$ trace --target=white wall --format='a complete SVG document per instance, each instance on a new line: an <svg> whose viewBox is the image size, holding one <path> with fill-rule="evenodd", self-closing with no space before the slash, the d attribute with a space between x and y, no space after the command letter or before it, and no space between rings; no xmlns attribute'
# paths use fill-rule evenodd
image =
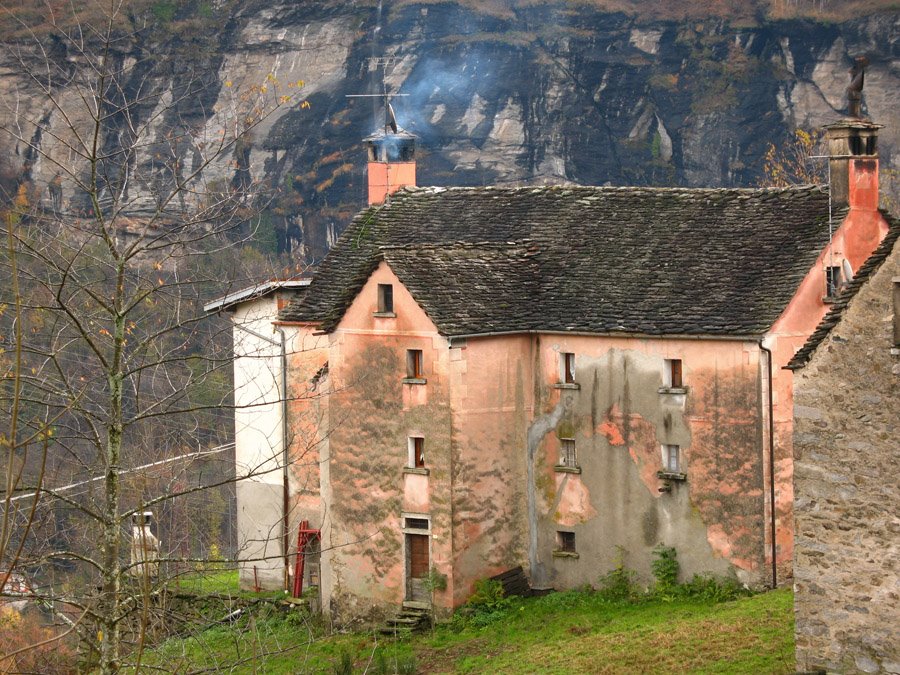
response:
<svg viewBox="0 0 900 675"><path fill-rule="evenodd" d="M241 587L250 589L257 583L264 589L279 589L283 583L283 562L281 545L283 478L282 464L283 450L281 394L281 348L242 329L247 328L280 344L280 335L274 331L272 323L277 314L276 294L239 304L233 315L235 410L235 443L238 549Z"/></svg>

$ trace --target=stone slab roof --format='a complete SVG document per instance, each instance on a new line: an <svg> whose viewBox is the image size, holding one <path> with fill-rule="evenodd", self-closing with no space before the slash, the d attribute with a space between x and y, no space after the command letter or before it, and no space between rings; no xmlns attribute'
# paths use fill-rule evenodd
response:
<svg viewBox="0 0 900 675"><path fill-rule="evenodd" d="M621 188L556 186L512 188L408 188L393 195L390 204L369 207L357 216L320 265L304 299L287 306L280 315L281 320L317 322L325 332L333 330L379 261L385 259L444 335L531 331L625 332L652 335L760 335L768 329L781 314L828 239L828 194L820 187L746 189Z"/></svg>
<svg viewBox="0 0 900 675"><path fill-rule="evenodd" d="M900 239L900 220L883 214L890 226L888 233L881 243L860 268L850 283L843 288L828 312L807 340L784 368L794 370L800 369L808 363L816 350L828 336L833 328L839 323L844 312L850 303L860 290L890 255Z"/></svg>

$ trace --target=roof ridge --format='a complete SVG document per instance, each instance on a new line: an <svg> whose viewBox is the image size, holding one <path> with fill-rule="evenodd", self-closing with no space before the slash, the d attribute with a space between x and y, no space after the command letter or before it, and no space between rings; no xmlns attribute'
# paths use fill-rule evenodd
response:
<svg viewBox="0 0 900 675"><path fill-rule="evenodd" d="M900 219L887 213L881 212L889 227L888 233L859 269L851 281L842 289L831 308L826 314L804 344L795 354L784 368L791 370L800 369L810 361L816 350L839 322L844 311L869 279L881 266L891 253L900 237Z"/></svg>
<svg viewBox="0 0 900 675"><path fill-rule="evenodd" d="M618 193L629 192L641 192L667 194L678 193L731 193L748 194L771 193L810 192L828 193L828 186L819 184L803 184L784 186L736 187L649 186L577 185L548 185L498 186L408 186L398 189L393 195L411 195L438 194L446 192L491 192L506 193L543 191L560 193L578 191Z"/></svg>
<svg viewBox="0 0 900 675"><path fill-rule="evenodd" d="M507 249L528 247L536 243L532 238L525 238L520 240L503 242L489 241L480 241L472 242L461 240L448 242L436 243L415 242L403 244L391 244L381 245L377 248L382 251L405 250L444 249L451 248L486 248Z"/></svg>

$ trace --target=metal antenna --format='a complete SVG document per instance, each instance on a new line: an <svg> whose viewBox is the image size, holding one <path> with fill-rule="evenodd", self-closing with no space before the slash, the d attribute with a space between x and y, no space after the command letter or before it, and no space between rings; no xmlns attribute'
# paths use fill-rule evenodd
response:
<svg viewBox="0 0 900 675"><path fill-rule="evenodd" d="M387 68L395 63L398 57L394 56L384 56L382 57L372 57L367 60L369 65L369 70L381 68L382 74L382 93L378 94L349 94L344 96L348 98L382 98L385 111L385 115L383 128L385 133L391 132L397 134L398 128L393 109L390 102L392 98L401 97L406 97L410 94L389 94L387 90L386 77Z"/></svg>

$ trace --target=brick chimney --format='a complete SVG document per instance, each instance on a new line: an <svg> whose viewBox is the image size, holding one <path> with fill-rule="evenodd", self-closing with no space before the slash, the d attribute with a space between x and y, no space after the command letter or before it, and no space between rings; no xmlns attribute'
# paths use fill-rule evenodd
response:
<svg viewBox="0 0 900 675"><path fill-rule="evenodd" d="M877 150L878 130L883 126L859 119L845 119L825 127L830 175L830 186L833 204L837 208L848 206L853 210L874 211L878 209L878 154Z"/></svg>
<svg viewBox="0 0 900 675"><path fill-rule="evenodd" d="M404 187L416 185L415 136L399 128L395 131L387 127L364 139L368 155L367 173L368 177L368 205L380 204L389 199L389 195Z"/></svg>

